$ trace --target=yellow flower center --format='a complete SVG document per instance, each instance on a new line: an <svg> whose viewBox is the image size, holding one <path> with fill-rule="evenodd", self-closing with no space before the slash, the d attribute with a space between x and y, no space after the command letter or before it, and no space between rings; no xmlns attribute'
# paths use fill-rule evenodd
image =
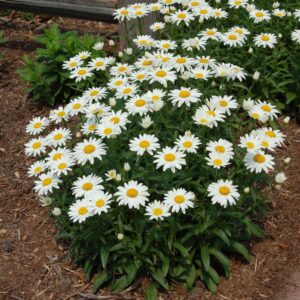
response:
<svg viewBox="0 0 300 300"><path fill-rule="evenodd" d="M266 140L262 140L264 141L261 141L261 145L264 147L268 147L269 145L269 144Z"/></svg>
<svg viewBox="0 0 300 300"><path fill-rule="evenodd" d="M176 156L172 153L168 153L167 155L166 153L164 157L165 161L170 162L174 161L176 158Z"/></svg>
<svg viewBox="0 0 300 300"><path fill-rule="evenodd" d="M59 171L60 170L64 170L67 166L67 164L65 163L60 163L58 166Z"/></svg>
<svg viewBox="0 0 300 300"><path fill-rule="evenodd" d="M64 136L60 133L57 134L52 138L56 141L61 140L63 137Z"/></svg>
<svg viewBox="0 0 300 300"><path fill-rule="evenodd" d="M126 71L126 67L124 66L120 66L122 67L119 67L118 71L119 69L119 72L125 72Z"/></svg>
<svg viewBox="0 0 300 300"><path fill-rule="evenodd" d="M255 146L256 145L252 142L246 142L246 147L249 149L253 149Z"/></svg>
<svg viewBox="0 0 300 300"><path fill-rule="evenodd" d="M185 148L189 148L192 147L193 143L190 141L184 141L183 144L184 149Z"/></svg>
<svg viewBox="0 0 300 300"><path fill-rule="evenodd" d="M222 164L222 160L220 159L215 159L214 161L213 159L213 164L216 166L221 166Z"/></svg>
<svg viewBox="0 0 300 300"><path fill-rule="evenodd" d="M181 195L177 195L174 197L174 201L178 204L181 204L185 202L185 197Z"/></svg>
<svg viewBox="0 0 300 300"><path fill-rule="evenodd" d="M142 45L147 45L148 41L147 43L147 40L143 39L141 40L139 40L139 44Z"/></svg>
<svg viewBox="0 0 300 300"><path fill-rule="evenodd" d="M219 101L220 106L225 107L227 107L228 103L226 100L220 100L220 103Z"/></svg>
<svg viewBox="0 0 300 300"><path fill-rule="evenodd" d="M123 81L121 80L117 80L115 83L116 86L119 86L123 84Z"/></svg>
<svg viewBox="0 0 300 300"><path fill-rule="evenodd" d="M237 36L232 34L231 33L228 37L228 39L233 40L237 40Z"/></svg>
<svg viewBox="0 0 300 300"><path fill-rule="evenodd" d="M77 109L81 108L81 104L79 103L77 103L73 105L73 109L77 110Z"/></svg>
<svg viewBox="0 0 300 300"><path fill-rule="evenodd" d="M219 145L215 147L216 152L223 153L225 152L225 147L221 145Z"/></svg>
<svg viewBox="0 0 300 300"><path fill-rule="evenodd" d="M243 30L239 28L238 28L234 31L239 34L243 34Z"/></svg>
<svg viewBox="0 0 300 300"><path fill-rule="evenodd" d="M44 187L49 186L52 182L53 181L52 178L45 178L44 180L43 178L42 184Z"/></svg>
<svg viewBox="0 0 300 300"><path fill-rule="evenodd" d="M159 216L163 214L163 210L160 208L155 208L154 210L153 208L153 213L155 216Z"/></svg>
<svg viewBox="0 0 300 300"><path fill-rule="evenodd" d="M152 96L151 100L152 98L152 101L156 101L160 100L160 96L156 95Z"/></svg>
<svg viewBox="0 0 300 300"><path fill-rule="evenodd" d="M90 191L93 187L93 184L89 182L87 182L82 185L82 189L86 191Z"/></svg>
<svg viewBox="0 0 300 300"><path fill-rule="evenodd" d="M111 129L113 128L105 128L104 131L103 131L105 135L107 135L111 134L113 130Z"/></svg>
<svg viewBox="0 0 300 300"><path fill-rule="evenodd" d="M260 154L256 154L253 158L255 162L260 163L264 163L265 161L266 160L264 155Z"/></svg>
<svg viewBox="0 0 300 300"><path fill-rule="evenodd" d="M78 214L81 215L85 215L88 211L89 210L85 207L80 207L78 210Z"/></svg>
<svg viewBox="0 0 300 300"><path fill-rule="evenodd" d="M170 47L171 45L169 43L165 43L161 46L165 49L171 48Z"/></svg>
<svg viewBox="0 0 300 300"><path fill-rule="evenodd" d="M90 131L94 131L96 129L96 125L94 124L90 125L88 127L89 132Z"/></svg>
<svg viewBox="0 0 300 300"><path fill-rule="evenodd" d="M120 122L120 118L117 116L115 116L110 119L112 123L113 122L114 124L118 124Z"/></svg>
<svg viewBox="0 0 300 300"><path fill-rule="evenodd" d="M125 88L123 91L124 94L128 94L132 92L132 89L130 88Z"/></svg>
<svg viewBox="0 0 300 300"><path fill-rule="evenodd" d="M91 145L86 145L84 148L84 153L89 154L93 153L96 149L95 146L90 144Z"/></svg>
<svg viewBox="0 0 300 300"><path fill-rule="evenodd" d="M261 109L266 112L270 112L271 110L271 108L267 105L263 105L262 104Z"/></svg>
<svg viewBox="0 0 300 300"><path fill-rule="evenodd" d="M263 17L264 15L264 13L262 12L257 12L256 15L256 17Z"/></svg>
<svg viewBox="0 0 300 300"><path fill-rule="evenodd" d="M204 78L204 74L202 73L196 73L195 76L196 79L200 79Z"/></svg>
<svg viewBox="0 0 300 300"><path fill-rule="evenodd" d="M104 65L104 62L102 61L97 61L95 64L96 67L100 67Z"/></svg>
<svg viewBox="0 0 300 300"><path fill-rule="evenodd" d="M57 116L60 117L64 117L65 116L65 112L63 111L59 111L58 113L57 111Z"/></svg>
<svg viewBox="0 0 300 300"><path fill-rule="evenodd" d="M179 57L181 58L177 58L176 62L180 64L183 64L187 62L187 59L183 57Z"/></svg>
<svg viewBox="0 0 300 300"><path fill-rule="evenodd" d="M204 9L201 9L200 12L200 14L204 15L208 13L208 10Z"/></svg>
<svg viewBox="0 0 300 300"><path fill-rule="evenodd" d="M199 63L205 64L209 63L209 60L205 58L201 58L199 61L201 62Z"/></svg>
<svg viewBox="0 0 300 300"><path fill-rule="evenodd" d="M237 1L234 1L235 6L236 5L240 5L242 2L239 0L235 0Z"/></svg>
<svg viewBox="0 0 300 300"><path fill-rule="evenodd" d="M81 75L82 76L86 74L87 72L88 71L84 69L80 69L79 71L78 69L78 75Z"/></svg>
<svg viewBox="0 0 300 300"><path fill-rule="evenodd" d="M190 3L191 5L191 6L195 7L199 5L199 2L198 1L194 1Z"/></svg>
<svg viewBox="0 0 300 300"><path fill-rule="evenodd" d="M53 160L55 161L61 159L63 155L61 154L63 153L56 153L55 155L54 153Z"/></svg>
<svg viewBox="0 0 300 300"><path fill-rule="evenodd" d="M207 114L211 116L216 116L216 112L211 110L209 110L208 109Z"/></svg>
<svg viewBox="0 0 300 300"><path fill-rule="evenodd" d="M146 101L142 99L139 99L135 101L135 106L139 107L143 107L146 103Z"/></svg>
<svg viewBox="0 0 300 300"><path fill-rule="evenodd" d="M38 122L36 123L35 123L33 127L36 129L38 129L43 125L42 122Z"/></svg>
<svg viewBox="0 0 300 300"><path fill-rule="evenodd" d="M145 149L149 147L150 146L150 142L146 140L141 140L143 141L140 141L139 145L140 147Z"/></svg>
<svg viewBox="0 0 300 300"><path fill-rule="evenodd" d="M264 36L261 36L261 40L266 42L270 40L270 37L266 35L262 35Z"/></svg>
<svg viewBox="0 0 300 300"><path fill-rule="evenodd" d="M254 119L259 119L259 114L257 113L252 113L251 117Z"/></svg>
<svg viewBox="0 0 300 300"><path fill-rule="evenodd" d="M142 64L144 66L148 66L152 64L152 62L148 60L144 60Z"/></svg>
<svg viewBox="0 0 300 300"><path fill-rule="evenodd" d="M37 174L41 172L42 170L43 169L39 166L40 167L36 167L34 170L34 173Z"/></svg>
<svg viewBox="0 0 300 300"><path fill-rule="evenodd" d="M141 80L145 78L145 75L143 74L138 74L136 78L139 80Z"/></svg>
<svg viewBox="0 0 300 300"><path fill-rule="evenodd" d="M197 121L201 124L207 124L208 122L208 120L206 119L200 119Z"/></svg>
<svg viewBox="0 0 300 300"><path fill-rule="evenodd" d="M191 93L189 91L185 90L184 91L180 91L179 96L179 97L183 98L187 98L190 97Z"/></svg>
<svg viewBox="0 0 300 300"><path fill-rule="evenodd" d="M137 189L133 188L129 188L131 189L128 189L126 194L128 197L133 198L137 197L139 193Z"/></svg>
<svg viewBox="0 0 300 300"><path fill-rule="evenodd" d="M96 96L100 93L99 92L98 90L95 90L90 92L90 96Z"/></svg>
<svg viewBox="0 0 300 300"><path fill-rule="evenodd" d="M159 71L157 71L156 74L157 77L161 77L162 78L166 76L167 74L165 71L161 70Z"/></svg>
<svg viewBox="0 0 300 300"><path fill-rule="evenodd" d="M269 137L274 138L276 137L276 133L273 131L268 130L268 131L265 132L265 135Z"/></svg>
<svg viewBox="0 0 300 300"><path fill-rule="evenodd" d="M97 109L97 115L100 116L104 113L104 110L103 109L99 109L98 111Z"/></svg>
<svg viewBox="0 0 300 300"><path fill-rule="evenodd" d="M219 189L219 193L222 195L226 196L229 195L230 191L230 189L226 186L221 186Z"/></svg>
<svg viewBox="0 0 300 300"><path fill-rule="evenodd" d="M211 30L209 30L205 33L209 36L211 36L215 35L215 31Z"/></svg>
<svg viewBox="0 0 300 300"><path fill-rule="evenodd" d="M100 199L96 201L96 206L100 208L104 206L105 205L105 201L102 199Z"/></svg>
<svg viewBox="0 0 300 300"><path fill-rule="evenodd" d="M42 143L40 142L36 142L34 143L33 143L32 147L33 149L37 149L41 147L42 145Z"/></svg>
<svg viewBox="0 0 300 300"><path fill-rule="evenodd" d="M77 62L73 61L69 63L69 66L72 67L76 67L77 66Z"/></svg>
<svg viewBox="0 0 300 300"><path fill-rule="evenodd" d="M186 14L181 12L182 13L180 13L176 16L180 19L184 19L188 16Z"/></svg>

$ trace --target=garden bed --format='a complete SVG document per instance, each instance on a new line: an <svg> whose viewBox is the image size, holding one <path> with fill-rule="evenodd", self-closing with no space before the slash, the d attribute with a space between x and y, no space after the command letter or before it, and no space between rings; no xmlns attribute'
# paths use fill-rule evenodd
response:
<svg viewBox="0 0 300 300"><path fill-rule="evenodd" d="M34 115L47 114L50 109L37 107L26 96L25 92L26 86L15 73L16 69L21 66L24 50L7 48L1 47L7 65L0 79L0 156L1 160L0 169L0 196L1 200L0 219L0 298L11 299L81 299L80 294L90 294L90 285L84 281L84 275L81 269L68 264L65 260L66 250L63 246L56 243L54 238L55 232L54 222L47 211L41 209L36 195L32 189L34 181L27 179L27 168L30 161L24 156L25 126ZM280 297L284 300L289 291L288 287L293 286L292 275L299 269L300 249L300 161L298 156L300 152L300 128L294 121L285 126L283 131L288 134L286 143L278 152L278 160L282 160L287 157L291 157L293 163L287 166L284 171L289 179L279 191L275 189L267 195L270 202L270 211L266 220L262 221L266 234L264 240L254 242L251 246L251 251L253 258L250 265L238 260L232 260L232 272L229 280L222 279L220 286L216 295L211 295L202 284L198 282L192 293L187 293L183 287L175 285L168 294L161 294L162 299L273 299ZM10 29L4 33L10 39L25 41L23 37L29 37L31 33L24 28L18 30ZM137 299L142 298L137 290L123 293L124 299ZM84 23L89 31L89 23L80 22L81 31ZM116 295L110 299L119 299Z"/></svg>

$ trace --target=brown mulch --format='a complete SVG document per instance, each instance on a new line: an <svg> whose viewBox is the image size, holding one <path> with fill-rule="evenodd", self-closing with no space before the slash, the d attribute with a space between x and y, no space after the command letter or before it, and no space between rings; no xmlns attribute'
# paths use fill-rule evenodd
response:
<svg viewBox="0 0 300 300"><path fill-rule="evenodd" d="M4 55L7 65L0 75L0 259L0 299L84 299L84 295L90 294L90 288L89 283L85 282L83 273L81 269L71 265L66 259L66 250L54 240L55 230L54 221L49 215L48 211L40 207L36 195L32 189L33 185L32 180L27 179L27 168L30 162L24 157L25 126L33 116L46 113L49 109L36 106L27 98L25 92L26 86L14 72L22 64L23 50L7 48L3 46L0 50ZM253 261L249 264L232 259L232 272L229 280L223 279L216 295L211 295L199 282L191 293L185 292L184 288L176 285L169 294L161 294L161 299L227 299L231 300L286 299L288 291L287 287L295 285L293 277L300 269L300 164L299 156L300 152L300 128L294 121L282 129L288 134L285 146L278 152L278 163L282 163L284 158L291 157L293 162L283 168L289 180L279 189L272 189L267 195L270 202L270 211L264 225L266 233L265 239L253 243L251 250ZM32 31L25 27L17 30L11 28L5 29L5 35L11 39L23 40L30 36ZM130 299L142 299L136 292L129 292L125 296ZM80 29L87 28L91 30L90 24L80 20ZM66 25L69 21L75 30L77 22L66 19L62 19ZM114 297L110 299L121 299Z"/></svg>

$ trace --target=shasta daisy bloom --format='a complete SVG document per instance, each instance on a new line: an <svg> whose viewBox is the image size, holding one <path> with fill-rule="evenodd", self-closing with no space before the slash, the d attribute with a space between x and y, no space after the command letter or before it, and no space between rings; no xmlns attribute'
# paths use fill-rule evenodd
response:
<svg viewBox="0 0 300 300"><path fill-rule="evenodd" d="M154 32L160 31L164 29L165 27L165 23L161 22L157 22L153 23L150 27L150 29Z"/></svg>
<svg viewBox="0 0 300 300"><path fill-rule="evenodd" d="M90 197L86 199L89 200L89 207L93 215L100 215L103 213L107 213L110 207L112 195L103 191L99 191L94 194L90 196Z"/></svg>
<svg viewBox="0 0 300 300"><path fill-rule="evenodd" d="M200 79L201 80L206 80L212 76L212 74L207 68L197 67L198 68L194 68L191 72L191 77L198 80Z"/></svg>
<svg viewBox="0 0 300 300"><path fill-rule="evenodd" d="M246 8L247 4L248 4L248 0L228 0L228 3L231 8L235 8L236 9L241 7Z"/></svg>
<svg viewBox="0 0 300 300"><path fill-rule="evenodd" d="M60 128L52 131L46 138L48 142L48 145L53 147L64 146L67 142L69 140L72 138L71 131L68 129L64 128Z"/></svg>
<svg viewBox="0 0 300 300"><path fill-rule="evenodd" d="M195 60L189 57L183 56L177 56L173 58L170 64L177 72L182 72L186 70L191 70L191 69L195 64Z"/></svg>
<svg viewBox="0 0 300 300"><path fill-rule="evenodd" d="M163 167L163 171L165 171L170 168L172 172L175 173L177 169L181 170L183 165L186 165L185 154L176 147L170 148L172 147L165 147L153 157L155 157L154 163L158 164L157 165L157 169L161 167Z"/></svg>
<svg viewBox="0 0 300 300"><path fill-rule="evenodd" d="M28 176L31 177L37 176L46 171L47 169L46 162L43 160L39 160L41 161L36 161L35 163L31 164L29 168L28 169Z"/></svg>
<svg viewBox="0 0 300 300"><path fill-rule="evenodd" d="M49 119L45 117L36 117L32 119L26 127L26 133L28 133L32 135L36 135L41 133L48 125L49 123Z"/></svg>
<svg viewBox="0 0 300 300"><path fill-rule="evenodd" d="M144 57L140 58L135 62L135 66L140 70L145 70L152 69L153 65L153 61L148 57Z"/></svg>
<svg viewBox="0 0 300 300"><path fill-rule="evenodd" d="M70 71L79 67L83 64L83 61L78 57L74 57L72 58L71 58L63 63L63 69L65 69L70 70Z"/></svg>
<svg viewBox="0 0 300 300"><path fill-rule="evenodd" d="M143 82L147 80L148 79L148 75L147 71L143 70L139 70L141 71L132 72L132 74L130 76L131 81L135 83L138 82Z"/></svg>
<svg viewBox="0 0 300 300"><path fill-rule="evenodd" d="M261 101L259 100L256 105L260 107L260 109L264 111L272 121L275 118L277 118L277 116L279 113L279 112L274 105L265 101Z"/></svg>
<svg viewBox="0 0 300 300"><path fill-rule="evenodd" d="M139 182L132 180L127 183L124 184L124 186L118 187L118 191L113 195L117 196L117 199L116 199L119 203L119 205L124 205L129 207L130 209L135 208L140 208L140 206L145 206L146 202L149 200L148 197L150 195L148 191L148 187L147 187L141 183L137 183Z"/></svg>
<svg viewBox="0 0 300 300"><path fill-rule="evenodd" d="M88 51L83 51L79 52L76 56L78 58L82 60L84 60L90 57L91 53Z"/></svg>
<svg viewBox="0 0 300 300"><path fill-rule="evenodd" d="M68 213L68 215L73 222L77 222L81 223L85 221L86 219L92 215L89 201L85 199L81 200L78 200L70 206Z"/></svg>
<svg viewBox="0 0 300 300"><path fill-rule="evenodd" d="M233 144L230 142L224 139L220 139L216 141L210 141L206 146L206 150L212 153L215 153L220 155L224 155L230 158L232 158L234 154L233 149Z"/></svg>
<svg viewBox="0 0 300 300"><path fill-rule="evenodd" d="M86 135L94 134L96 130L98 122L94 119L90 119L85 123L84 124L81 129L81 132Z"/></svg>
<svg viewBox="0 0 300 300"><path fill-rule="evenodd" d="M150 11L154 12L158 11L162 8L162 4L157 2L153 3L148 4L148 7Z"/></svg>
<svg viewBox="0 0 300 300"><path fill-rule="evenodd" d="M236 65L230 65L229 68L229 74L227 76L227 80L233 80L237 79L241 82L245 79L246 75L246 72L245 74L244 69Z"/></svg>
<svg viewBox="0 0 300 300"><path fill-rule="evenodd" d="M70 76L70 78L75 78L75 81L78 82L79 82L88 78L89 77L93 76L93 73L91 72L91 68L85 67L79 67L77 68L72 70Z"/></svg>
<svg viewBox="0 0 300 300"><path fill-rule="evenodd" d="M246 36L250 34L250 31L246 28L238 26L236 26L232 27L229 31L234 32L245 38Z"/></svg>
<svg viewBox="0 0 300 300"><path fill-rule="evenodd" d="M57 124L58 124L63 121L67 121L68 120L70 116L66 108L65 108L61 106L57 109L53 110L51 110L49 117L49 119Z"/></svg>
<svg viewBox="0 0 300 300"><path fill-rule="evenodd" d="M188 26L191 21L194 20L194 16L189 11L185 10L180 10L180 9L170 15L170 22L177 25L177 26L182 23L183 23Z"/></svg>
<svg viewBox="0 0 300 300"><path fill-rule="evenodd" d="M196 57L197 63L199 68L200 66L200 68L207 67L214 67L216 63L216 60L211 58L210 56L203 56L199 57L200 56Z"/></svg>
<svg viewBox="0 0 300 300"><path fill-rule="evenodd" d="M300 30L294 30L291 35L292 40L299 44L300 44Z"/></svg>
<svg viewBox="0 0 300 300"><path fill-rule="evenodd" d="M107 92L106 88L94 87L85 91L83 95L89 101L100 100L106 97L107 96Z"/></svg>
<svg viewBox="0 0 300 300"><path fill-rule="evenodd" d="M133 115L138 114L141 116L146 115L151 109L149 100L145 97L139 96L138 95L130 99L126 102L125 106L129 114Z"/></svg>
<svg viewBox="0 0 300 300"><path fill-rule="evenodd" d="M197 137L189 132L186 132L185 135L181 136L176 140L175 144L181 151L189 153L196 153L198 149L201 142Z"/></svg>
<svg viewBox="0 0 300 300"><path fill-rule="evenodd" d="M265 150L274 151L277 145L276 144L274 140L275 139L273 139L269 137L263 136L262 135L257 137L259 139L261 147L261 149Z"/></svg>
<svg viewBox="0 0 300 300"><path fill-rule="evenodd" d="M127 77L122 77L119 76L111 78L109 82L108 83L108 87L112 90L113 90L123 87L126 83L127 85L128 80Z"/></svg>
<svg viewBox="0 0 300 300"><path fill-rule="evenodd" d="M98 119L103 117L110 113L111 109L111 107L106 105L106 104L101 103L96 103L94 104L90 104L89 106L85 107L84 112L87 118L90 119Z"/></svg>
<svg viewBox="0 0 300 300"><path fill-rule="evenodd" d="M259 10L255 9L249 13L250 17L250 18L254 20L254 23L259 23L263 21L267 21L271 19L270 13L268 11L264 10Z"/></svg>
<svg viewBox="0 0 300 300"><path fill-rule="evenodd" d="M109 120L105 119L107 120L102 120L100 124L98 124L96 132L100 137L105 138L110 138L117 135L121 133L121 129L120 127Z"/></svg>
<svg viewBox="0 0 300 300"><path fill-rule="evenodd" d="M162 101L166 94L166 92L161 89L153 89L155 90L151 90L145 94L145 98L152 102L153 103L157 102L158 101Z"/></svg>
<svg viewBox="0 0 300 300"><path fill-rule="evenodd" d="M252 119L257 120L263 123L267 122L268 118L269 118L268 114L257 105L254 105L248 112L248 114Z"/></svg>
<svg viewBox="0 0 300 300"><path fill-rule="evenodd" d="M199 33L199 35L203 37L205 40L209 40L210 39L218 41L219 40L221 36L219 32L216 28L208 28L204 30Z"/></svg>
<svg viewBox="0 0 300 300"><path fill-rule="evenodd" d="M106 153L106 148L104 144L101 140L94 138L90 138L87 140L82 141L84 142L77 143L74 149L73 157L79 164L84 165L88 162L92 164L97 157L100 161L102 158Z"/></svg>
<svg viewBox="0 0 300 300"><path fill-rule="evenodd" d="M215 19L219 19L226 18L228 17L228 13L224 10L220 9L222 8L216 8L218 9L213 9L212 14L212 15Z"/></svg>
<svg viewBox="0 0 300 300"><path fill-rule="evenodd" d="M189 0L191 1L187 1L187 5L190 9L194 9L199 8L202 4L203 6L203 2L205 1L201 0Z"/></svg>
<svg viewBox="0 0 300 300"><path fill-rule="evenodd" d="M136 37L133 41L137 46L139 49L148 50L154 47L155 41L150 35L141 35Z"/></svg>
<svg viewBox="0 0 300 300"><path fill-rule="evenodd" d="M194 205L193 201L195 197L194 193L186 191L185 189L181 188L177 189L171 189L173 190L167 192L164 196L164 203L168 205L170 208L172 212L177 212L181 211L185 214L187 209L190 208L194 207Z"/></svg>
<svg viewBox="0 0 300 300"><path fill-rule="evenodd" d="M251 134L247 134L244 136L240 137L240 142L239 146L243 148L247 149L248 152L252 152L254 153L258 152L261 148L261 146L260 139L255 136Z"/></svg>
<svg viewBox="0 0 300 300"><path fill-rule="evenodd" d="M262 128L258 130L257 129L256 135L260 137L261 136L266 137L271 139L275 141L276 146L278 145L282 145L284 141L285 137L285 135L279 130L275 130L270 127L271 128L264 127L266 128Z"/></svg>
<svg viewBox="0 0 300 300"><path fill-rule="evenodd" d="M167 40L159 40L158 42L157 40L156 47L159 49L163 51L167 51L174 50L177 48L177 45L175 41Z"/></svg>
<svg viewBox="0 0 300 300"><path fill-rule="evenodd" d="M273 15L277 17L282 18L286 16L286 11L283 9L274 9L272 13L273 13Z"/></svg>
<svg viewBox="0 0 300 300"><path fill-rule="evenodd" d="M234 32L229 32L222 34L221 37L222 40L224 45L228 45L231 47L243 46L243 45L245 42L245 37Z"/></svg>
<svg viewBox="0 0 300 300"><path fill-rule="evenodd" d="M229 115L231 115L230 109L236 109L238 106L238 104L236 100L231 96L223 95L225 96L212 96L207 104L209 105L207 106L215 107L220 110Z"/></svg>
<svg viewBox="0 0 300 300"><path fill-rule="evenodd" d="M113 124L118 126L121 128L126 129L126 125L130 122L128 118L128 113L124 112L120 110L116 112L112 111L109 115L106 116L104 120L108 120L113 123Z"/></svg>
<svg viewBox="0 0 300 300"><path fill-rule="evenodd" d="M159 67L161 68L157 68L149 72L150 83L154 83L157 82L161 84L166 87L167 87L168 82L170 82L174 83L177 77L175 73L172 69L171 67Z"/></svg>
<svg viewBox="0 0 300 300"><path fill-rule="evenodd" d="M224 112L219 109L211 108L206 105L203 105L197 109L195 114L193 118L196 124L199 125L203 125L213 129L214 126L218 126L218 122L224 122L224 118L225 118Z"/></svg>
<svg viewBox="0 0 300 300"><path fill-rule="evenodd" d="M25 154L28 156L33 156L35 157L46 152L46 148L48 144L48 142L46 138L40 137L39 138L35 138L31 140L25 144Z"/></svg>
<svg viewBox="0 0 300 300"><path fill-rule="evenodd" d="M75 161L71 158L67 157L68 158L62 158L58 160L54 161L50 164L49 165L50 168L53 173L58 175L59 176L62 174L67 175L67 173L71 171L73 166L75 165Z"/></svg>
<svg viewBox="0 0 300 300"><path fill-rule="evenodd" d="M54 162L63 158L72 158L73 154L74 153L70 150L66 148L56 148L51 151L46 158L46 160L50 165L53 161Z"/></svg>
<svg viewBox="0 0 300 300"><path fill-rule="evenodd" d="M254 41L255 45L260 47L267 48L265 47L274 48L275 44L277 43L277 39L275 35L271 33L263 33L258 35L257 34L254 38Z"/></svg>
<svg viewBox="0 0 300 300"><path fill-rule="evenodd" d="M233 182L230 180L223 180L221 179L216 182L212 183L209 185L207 190L208 192L208 196L212 198L212 203L215 204L217 203L226 208L228 204L229 205L234 205L239 198L240 196L236 185L233 185Z"/></svg>
<svg viewBox="0 0 300 300"><path fill-rule="evenodd" d="M134 84L127 84L123 86L122 87L117 89L116 98L121 99L125 99L125 100L129 98L134 96L137 92L138 87Z"/></svg>
<svg viewBox="0 0 300 300"><path fill-rule="evenodd" d="M181 45L183 49L185 49L189 51L193 51L194 49L198 50L202 49L206 49L206 47L205 47L207 43L206 39L202 38L195 37L193 38L187 39L183 41Z"/></svg>
<svg viewBox="0 0 300 300"><path fill-rule="evenodd" d="M66 111L68 115L73 116L78 115L76 114L81 113L84 111L86 104L87 106L87 100L83 97L79 97L81 98L76 98L71 101L66 107Z"/></svg>
<svg viewBox="0 0 300 300"><path fill-rule="evenodd" d="M126 76L130 74L133 70L133 66L130 65L126 63L118 63L110 69L110 72L112 76Z"/></svg>
<svg viewBox="0 0 300 300"><path fill-rule="evenodd" d="M113 13L115 19L119 20L120 21L129 20L134 18L133 13L132 15L132 10L130 8L122 7L123 8L115 9Z"/></svg>
<svg viewBox="0 0 300 300"><path fill-rule="evenodd" d="M170 93L170 99L173 105L178 105L176 106L180 107L184 104L188 107L190 107L191 103L196 103L200 101L200 98L202 94L196 89L194 89L182 87L181 89L172 90Z"/></svg>
<svg viewBox="0 0 300 300"><path fill-rule="evenodd" d="M40 175L38 180L36 181L35 182L35 188L34 186L35 191L37 191L40 196L47 195L50 193L52 193L53 189L58 189L61 182L61 180L59 180L57 176L50 172L49 173L43 174Z"/></svg>
<svg viewBox="0 0 300 300"><path fill-rule="evenodd" d="M97 71L102 70L102 71L106 70L107 66L108 66L108 62L106 58L100 57L98 57L93 59L88 63L88 67L89 66L91 70L95 70Z"/></svg>
<svg viewBox="0 0 300 300"><path fill-rule="evenodd" d="M209 153L209 157L206 157L207 163L210 167L211 166L216 169L221 169L219 168L224 167L230 164L230 159L231 157L229 155L217 153L215 152L213 153Z"/></svg>
<svg viewBox="0 0 300 300"><path fill-rule="evenodd" d="M112 169L110 170L105 173L106 179L106 181L117 180L115 181L120 181L121 179L121 175L117 173L115 169Z"/></svg>
<svg viewBox="0 0 300 300"><path fill-rule="evenodd" d="M268 173L269 169L273 169L273 167L275 164L273 156L266 154L262 151L259 151L254 153L250 152L247 153L244 159L244 163L245 163L247 169L248 169L252 172L259 173L263 171L267 173Z"/></svg>
<svg viewBox="0 0 300 300"><path fill-rule="evenodd" d="M89 197L102 190L103 190L103 186L100 184L104 181L101 178L93 174L87 176L83 176L79 178L74 182L73 183L72 189L72 193L76 198L85 197Z"/></svg>
<svg viewBox="0 0 300 300"><path fill-rule="evenodd" d="M203 4L202 6L194 10L193 9L195 17L198 16L200 21L207 20L212 17L213 13L213 8L206 4Z"/></svg>
<svg viewBox="0 0 300 300"><path fill-rule="evenodd" d="M146 207L146 211L145 215L150 217L150 220L162 220L165 218L170 216L171 215L169 211L170 208L168 204L155 200L147 205Z"/></svg>
<svg viewBox="0 0 300 300"><path fill-rule="evenodd" d="M143 135L139 135L139 137L131 140L129 146L130 150L137 153L137 155L141 156L146 152L150 154L151 155L153 155L153 152L157 150L160 146L159 144L159 140L153 135L145 134L141 134Z"/></svg>

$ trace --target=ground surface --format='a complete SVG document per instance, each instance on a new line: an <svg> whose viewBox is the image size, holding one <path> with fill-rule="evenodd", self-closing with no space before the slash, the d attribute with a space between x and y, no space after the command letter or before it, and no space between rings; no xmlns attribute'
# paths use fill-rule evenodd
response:
<svg viewBox="0 0 300 300"><path fill-rule="evenodd" d="M39 206L36 195L32 189L33 183L26 176L29 161L25 158L23 145L26 139L24 127L33 116L45 113L50 109L36 107L25 95L26 86L15 74L15 70L22 65L22 57L25 49L30 50L31 46L23 48L24 42L32 40L32 33L40 24L22 22L17 20L12 23L19 26L0 25L0 30L4 28L7 39L13 41L21 41L14 50L11 41L0 48L7 63L5 70L0 75L0 238L0 299L84 299L83 294L90 294L90 284L84 281L82 270L68 263L66 259L66 250L54 241L55 227L52 219L47 211ZM192 293L187 293L183 287L175 286L169 294L161 294L161 298L173 300L182 299L226 299L233 300L280 299L299 300L300 260L300 145L300 127L293 122L283 129L288 135L286 145L279 151L278 160L279 164L287 157L292 157L292 162L284 170L289 179L280 189L274 189L267 194L270 204L270 213L263 223L266 233L266 238L251 245L252 261L249 265L237 260L232 260L232 273L229 280L222 279L217 295L211 295L199 282ZM86 27L88 31L99 30L114 32L114 28L104 26L96 22L88 23L80 22L81 31ZM113 295L110 299L141 299L138 293L132 291L119 296ZM74 21L63 19L58 21L67 28L77 25ZM107 294L103 290L100 294Z"/></svg>

